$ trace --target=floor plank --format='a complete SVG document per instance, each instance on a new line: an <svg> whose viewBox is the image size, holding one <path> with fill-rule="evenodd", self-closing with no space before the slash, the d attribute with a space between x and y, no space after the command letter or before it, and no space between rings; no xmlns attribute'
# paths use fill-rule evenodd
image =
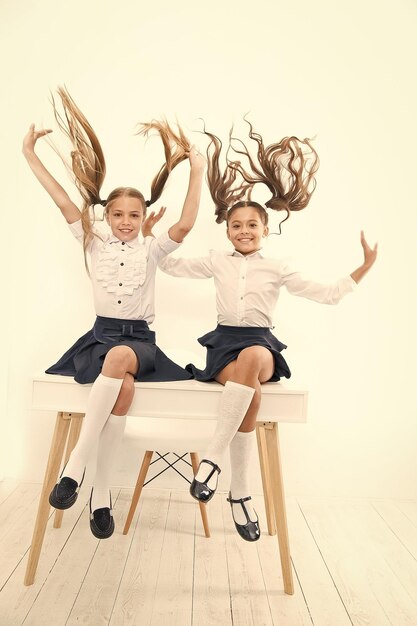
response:
<svg viewBox="0 0 417 626"><path fill-rule="evenodd" d="M115 531L111 539L100 541L82 585L70 613L66 626L72 626L82 623L97 626L106 626L109 622L133 538L133 529L126 537L122 532L132 498L133 490L125 490L121 491L114 505L114 511ZM140 514L141 501L137 507Z"/></svg>
<svg viewBox="0 0 417 626"><path fill-rule="evenodd" d="M298 579L302 581L302 593L307 600L308 608L313 623L322 626L350 626L351 622L345 606L324 559L314 539L298 504L295 499L288 499L287 504L289 522L292 558Z"/></svg>
<svg viewBox="0 0 417 626"><path fill-rule="evenodd" d="M396 504L399 509L410 521L413 525L417 527L417 501L396 501Z"/></svg>
<svg viewBox="0 0 417 626"><path fill-rule="evenodd" d="M80 496L74 506L64 514L62 525L60 529L54 529L50 518L48 524L36 574L34 584L30 586L24 586L23 582L26 568L29 549L30 537L27 543L25 557L18 562L18 553L16 553L16 567L0 594L0 624L10 626L19 626L29 613L37 598L46 580L53 570L55 562L59 559L65 545L86 505ZM31 532L35 521L37 507L35 505L27 523Z"/></svg>
<svg viewBox="0 0 417 626"><path fill-rule="evenodd" d="M5 479L2 481L0 481L0 506L19 485L18 481L14 479ZM1 514L1 507L0 512Z"/></svg>
<svg viewBox="0 0 417 626"><path fill-rule="evenodd" d="M259 559L256 542L246 542L238 535L233 522L230 505L226 500L226 494L218 494L222 501L227 560L231 594L231 601L234 626L273 626L273 620L267 596L264 579ZM258 502L255 501L255 508Z"/></svg>
<svg viewBox="0 0 417 626"><path fill-rule="evenodd" d="M37 503L41 488L39 484L34 484L31 483L19 485L2 504L0 508L0 590L4 585L30 546L36 515Z"/></svg>
<svg viewBox="0 0 417 626"><path fill-rule="evenodd" d="M211 626L215 624L222 626L232 626L231 595L229 584L227 564L225 536L224 531L221 493L208 502L207 509L211 538L206 538L203 532L196 532L195 543L193 603L193 626ZM195 514L199 518L198 507Z"/></svg>
<svg viewBox="0 0 417 626"><path fill-rule="evenodd" d="M256 545L269 605L274 626L312 626L312 621L297 575L293 572L295 594L291 596L284 593L284 585L281 570L277 535L272 536L268 534L265 514L263 506L259 503L256 508L260 520L261 530L261 538ZM288 524L291 531L292 528L291 515L292 511L288 509ZM293 555L294 543L290 533L290 550Z"/></svg>
<svg viewBox="0 0 417 626"><path fill-rule="evenodd" d="M132 526L130 532L134 531L133 538L110 621L111 626L132 625L150 626L151 622L154 603L156 586L159 570L169 506L170 491L144 489L141 497L142 503L139 517L136 516L137 522L136 527Z"/></svg>
<svg viewBox="0 0 417 626"><path fill-rule="evenodd" d="M194 556L194 541L196 508L188 492L175 492L171 494L158 577L155 590L155 599L151 622L152 626L164 626L167 622L172 626L184 626L192 622L192 599Z"/></svg>
<svg viewBox="0 0 417 626"><path fill-rule="evenodd" d="M85 506L80 517L76 522L71 533L41 590L25 621L25 626L38 626L49 623L52 614L54 621L54 626L64 626L80 591L95 553L98 547L99 541L91 533L89 525L89 507Z"/></svg>
<svg viewBox="0 0 417 626"><path fill-rule="evenodd" d="M360 626L372 624L399 626L411 626L417 624L417 607L379 550L381 535L381 521L369 502L351 500L345 501L339 499L318 501L303 498L299 501L301 509L345 605L353 624ZM385 532L385 540L389 542L387 549L392 555L392 544Z"/></svg>

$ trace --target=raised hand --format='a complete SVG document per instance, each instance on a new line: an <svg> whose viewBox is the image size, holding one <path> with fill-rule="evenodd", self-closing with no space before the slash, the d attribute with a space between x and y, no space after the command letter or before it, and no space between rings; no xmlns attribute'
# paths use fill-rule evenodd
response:
<svg viewBox="0 0 417 626"><path fill-rule="evenodd" d="M37 140L53 131L50 129L35 130L35 126L32 122L26 135L23 140L22 151L33 173L58 207L68 223L73 223L81 218L81 212L71 199L63 188L45 167L34 150Z"/></svg>
<svg viewBox="0 0 417 626"><path fill-rule="evenodd" d="M192 169L199 169L203 170L206 166L206 159L204 156L194 144L190 150L188 154L190 165Z"/></svg>
<svg viewBox="0 0 417 626"><path fill-rule="evenodd" d="M143 237L149 236L153 236L152 230L155 224L162 218L166 211L166 207L161 207L157 214L155 211L151 211L144 221L143 221L141 229Z"/></svg>
<svg viewBox="0 0 417 626"><path fill-rule="evenodd" d="M363 250L364 256L364 261L362 265L353 272L352 271L351 276L356 283L358 283L374 264L377 257L378 243L375 244L374 248L370 247L365 238L363 230L361 231L361 235L360 239Z"/></svg>
<svg viewBox="0 0 417 626"><path fill-rule="evenodd" d="M371 248L367 242L364 235L364 231L361 231L361 244L363 249L364 255L364 265L368 270L373 265L377 257L378 243L375 244L374 248Z"/></svg>
<svg viewBox="0 0 417 626"><path fill-rule="evenodd" d="M201 154L197 148L193 145L187 154L190 164L190 175L188 188L181 215L178 221L169 228L168 233L170 238L174 241L181 243L193 227L197 216L201 194L202 183L206 161L205 157Z"/></svg>
<svg viewBox="0 0 417 626"><path fill-rule="evenodd" d="M23 140L23 144L22 149L23 153L33 152L36 143L39 138L44 136L52 132L52 129L43 129L39 131L35 130L35 125L33 122L30 126L28 131Z"/></svg>

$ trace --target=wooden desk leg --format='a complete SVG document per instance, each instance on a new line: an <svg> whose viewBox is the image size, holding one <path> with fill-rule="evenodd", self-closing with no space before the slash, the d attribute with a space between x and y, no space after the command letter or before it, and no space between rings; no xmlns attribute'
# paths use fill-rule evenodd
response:
<svg viewBox="0 0 417 626"><path fill-rule="evenodd" d="M125 524L123 531L124 536L128 533L141 493L146 477L153 454L153 451L146 451L144 456L133 495L131 504Z"/></svg>
<svg viewBox="0 0 417 626"><path fill-rule="evenodd" d="M204 531L206 538L210 538L210 533L208 521L207 514L206 504L202 502L199 502L200 513L201 515ZM199 463L199 459L197 453L190 452L191 461L194 474L195 475L197 474Z"/></svg>
<svg viewBox="0 0 417 626"><path fill-rule="evenodd" d="M57 480L65 445L67 439L70 422L70 419L64 419L64 414L60 411L57 415L54 433L52 438L46 471L39 503L38 509L26 571L24 582L26 586L33 584L45 533L50 508L49 499L49 494Z"/></svg>
<svg viewBox="0 0 417 626"><path fill-rule="evenodd" d="M63 466L67 463L71 453L75 446L78 440L82 424L82 420L85 414L75 413L63 413L64 419L70 420L70 431L67 443ZM54 518L54 528L60 528L61 526L64 513L64 510L55 509Z"/></svg>
<svg viewBox="0 0 417 626"><path fill-rule="evenodd" d="M285 593L292 595L294 591L291 560L290 555L288 530L286 514L285 499L279 448L278 423L274 422L267 422L262 424L265 430L269 468L270 472L270 482L275 515L275 522L277 531Z"/></svg>
<svg viewBox="0 0 417 626"><path fill-rule="evenodd" d="M271 536L276 534L276 530L273 504L270 479L270 471L269 466L265 430L262 424L256 423L256 430L258 451L261 473L265 507L267 522L268 532Z"/></svg>

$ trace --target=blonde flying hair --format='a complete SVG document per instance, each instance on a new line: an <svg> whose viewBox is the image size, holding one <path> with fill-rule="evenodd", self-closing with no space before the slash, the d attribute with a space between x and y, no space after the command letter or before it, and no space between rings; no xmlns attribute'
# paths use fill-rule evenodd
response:
<svg viewBox="0 0 417 626"><path fill-rule="evenodd" d="M118 187L109 194L106 200L101 199L100 193L106 172L106 163L101 145L92 127L72 98L66 88L60 86L57 91L61 101L64 112L61 116L52 95L52 103L56 120L60 128L69 139L73 147L70 166L58 152L67 167L82 198L81 217L84 234L83 248L86 268L88 273L86 254L89 244L95 235L90 213L90 206L101 203L108 211L114 201L119 197L126 196L136 198L142 203L144 214L147 207L159 199L171 172L179 163L187 158L191 147L188 140L178 125L178 134L170 127L167 121L154 121L140 125L142 129L137 133L147 136L153 130L157 131L163 143L165 156L165 161L152 181L150 199L146 201L142 193L133 187Z"/></svg>
<svg viewBox="0 0 417 626"><path fill-rule="evenodd" d="M258 203L250 200L252 190L256 184L263 183L271 191L271 198L265 203L265 207L278 211L286 211L286 217L281 221L280 225L289 218L291 212L304 209L308 204L316 185L315 174L319 166L319 158L309 139L301 140L294 136L285 137L278 142L265 146L261 135L253 130L252 124L245 119L249 126L249 138L257 143L257 159L253 158L244 142L233 136L231 131L229 137L229 144L226 154L226 167L222 173L219 163L222 143L218 137L204 130L205 134L211 139L207 151L207 178L210 192L215 205L216 223L228 221L233 211L243 206L252 206L257 209L266 225L268 221L267 211ZM230 150L245 157L249 165L243 166L240 160L231 160L228 155ZM238 142L240 149L232 145L233 141Z"/></svg>

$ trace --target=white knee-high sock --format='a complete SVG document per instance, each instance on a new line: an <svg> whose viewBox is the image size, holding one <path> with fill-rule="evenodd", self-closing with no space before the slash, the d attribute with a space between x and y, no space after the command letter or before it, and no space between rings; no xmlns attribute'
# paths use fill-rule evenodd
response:
<svg viewBox="0 0 417 626"><path fill-rule="evenodd" d="M210 460L219 465L221 465L223 455L240 425L248 409L256 389L251 387L230 381L227 381L220 400L219 416L213 438L210 444L202 458ZM201 482L206 480L209 466L203 463L195 478ZM208 483L211 488L216 483L217 475L216 473Z"/></svg>
<svg viewBox="0 0 417 626"><path fill-rule="evenodd" d="M94 484L92 499L92 511L102 508L110 507L110 478L116 453L122 438L126 423L126 416L118 416L111 413L101 432L98 445L96 473Z"/></svg>
<svg viewBox="0 0 417 626"><path fill-rule="evenodd" d="M65 468L63 475L72 478L78 483L80 483L84 469L90 457L91 451L98 440L103 427L107 420L111 412L119 394L123 380L104 376L100 373L92 387L87 403L87 407L79 439L73 451Z"/></svg>
<svg viewBox="0 0 417 626"><path fill-rule="evenodd" d="M232 499L238 499L246 497L250 495L249 475L249 468L255 444L256 436L255 430L248 432L242 432L238 431L233 438L230 444L231 480L231 484L230 488ZM233 504L233 512L234 518L238 524L245 524L247 521L246 517L240 504ZM251 501L244 503L249 515L250 521L256 521L256 516Z"/></svg>

